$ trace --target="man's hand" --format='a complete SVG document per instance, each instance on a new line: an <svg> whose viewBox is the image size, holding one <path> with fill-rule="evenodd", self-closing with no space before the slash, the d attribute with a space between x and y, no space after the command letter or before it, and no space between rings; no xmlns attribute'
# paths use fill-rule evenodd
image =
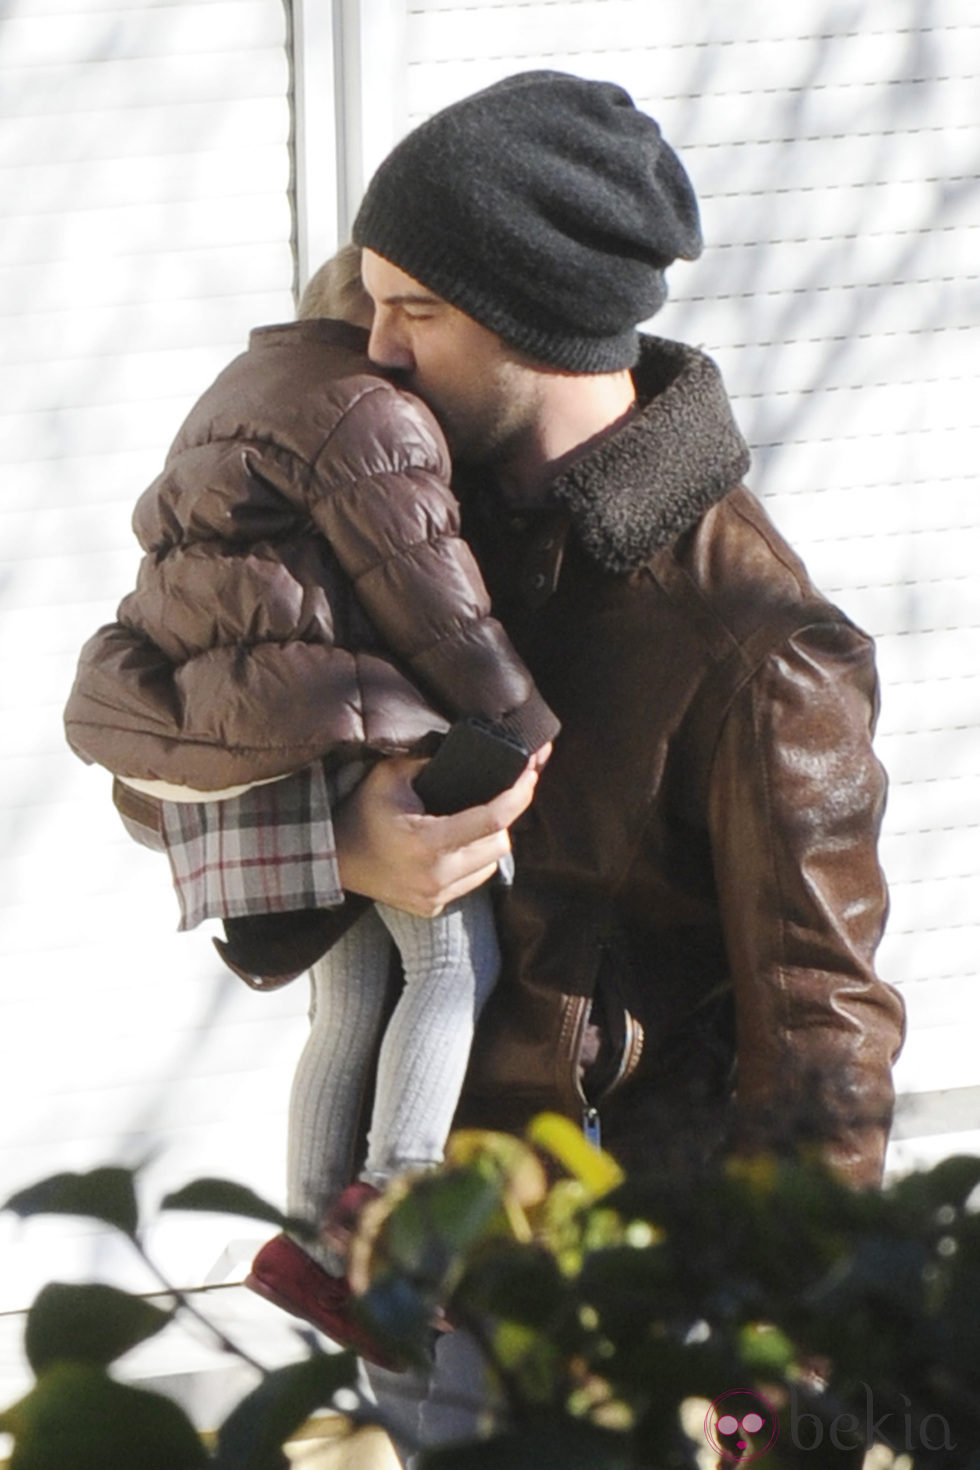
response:
<svg viewBox="0 0 980 1470"><path fill-rule="evenodd" d="M451 902L494 876L498 860L510 850L508 828L531 803L543 758L536 767L533 760L514 785L488 804L444 817L427 816L411 784L424 762L414 758L396 757L380 760L335 813L335 833L341 881L346 891L358 893L421 917L435 917Z"/></svg>

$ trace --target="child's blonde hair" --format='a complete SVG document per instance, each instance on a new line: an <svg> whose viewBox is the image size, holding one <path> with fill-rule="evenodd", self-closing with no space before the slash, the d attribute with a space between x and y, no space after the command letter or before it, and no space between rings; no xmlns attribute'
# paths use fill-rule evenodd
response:
<svg viewBox="0 0 980 1470"><path fill-rule="evenodd" d="M360 273L360 249L351 242L343 246L312 275L301 296L297 315L299 319L330 317L341 319L370 328L373 316L373 304L363 285Z"/></svg>

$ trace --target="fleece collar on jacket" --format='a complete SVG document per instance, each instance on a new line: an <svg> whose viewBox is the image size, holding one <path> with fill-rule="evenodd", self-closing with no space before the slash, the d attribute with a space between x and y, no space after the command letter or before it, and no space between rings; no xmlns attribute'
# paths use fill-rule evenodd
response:
<svg viewBox="0 0 980 1470"><path fill-rule="evenodd" d="M700 351L666 339L642 337L641 356L634 373L640 407L622 426L590 447L553 481L549 496L566 507L584 548L603 568L614 573L626 573L645 563L653 553L676 538L741 481L749 465L749 451L735 423L719 372L713 361Z"/></svg>

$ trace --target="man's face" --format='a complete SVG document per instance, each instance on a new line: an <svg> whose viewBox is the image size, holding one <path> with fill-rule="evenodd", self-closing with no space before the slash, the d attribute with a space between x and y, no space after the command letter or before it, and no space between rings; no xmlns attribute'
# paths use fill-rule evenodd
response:
<svg viewBox="0 0 980 1470"><path fill-rule="evenodd" d="M367 249L362 252L362 278L375 307L369 347L370 358L384 369L395 372L402 383L429 404L442 425L455 460L474 464L499 464L516 457L539 423L542 404L542 373L506 346L496 335L436 295L384 258Z"/></svg>

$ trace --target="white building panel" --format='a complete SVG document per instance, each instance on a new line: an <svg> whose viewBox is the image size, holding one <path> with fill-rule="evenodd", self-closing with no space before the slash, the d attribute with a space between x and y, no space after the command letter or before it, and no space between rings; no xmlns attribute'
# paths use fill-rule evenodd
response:
<svg viewBox="0 0 980 1470"><path fill-rule="evenodd" d="M282 1193L284 1096L304 1027L302 990L255 997L223 969L205 935L179 936L166 862L133 846L111 809L108 773L85 767L64 746L62 713L81 643L113 610L132 582L138 551L129 526L133 503L151 478L188 407L258 323L291 316L288 65L280 0L131 0L13 0L0 18L0 689L0 1029L5 1044L0 1093L0 1195L57 1169L146 1160L148 1195L200 1173L227 1173L275 1196ZM0 1219L0 1312L24 1306L48 1276L95 1273L117 1280L126 1254L101 1232L60 1222L57 1234ZM169 1265L185 1279L201 1281L222 1247L207 1227L183 1233Z"/></svg>

